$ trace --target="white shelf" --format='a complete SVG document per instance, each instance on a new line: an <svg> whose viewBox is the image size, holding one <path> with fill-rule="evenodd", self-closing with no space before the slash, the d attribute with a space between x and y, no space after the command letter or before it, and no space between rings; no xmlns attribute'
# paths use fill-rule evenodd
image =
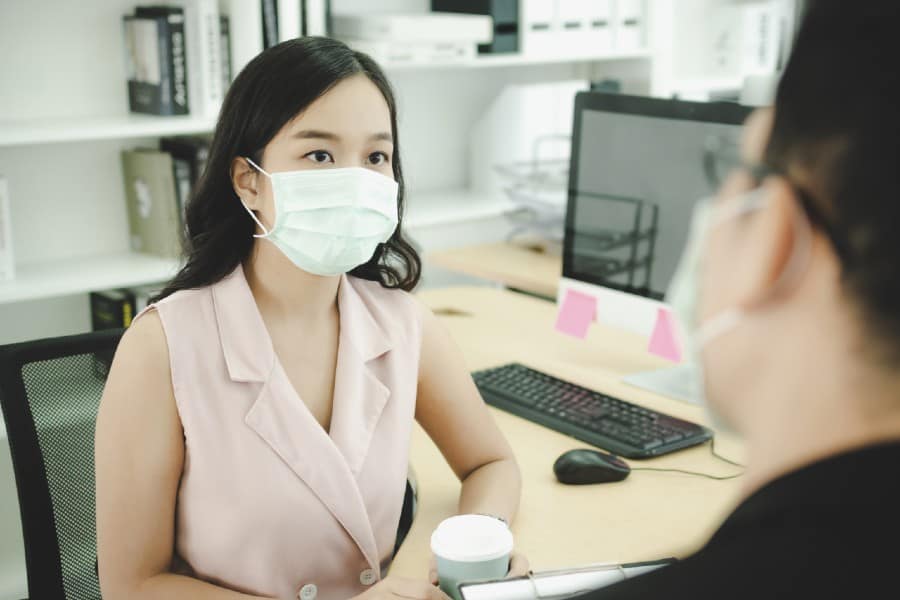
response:
<svg viewBox="0 0 900 600"><path fill-rule="evenodd" d="M0 282L0 305L84 293L89 291L132 286L169 280L177 271L179 264L177 260L133 253L108 256L99 256L17 265L16 280ZM409 229L423 228L460 223L500 216L515 206L503 197L495 197L466 190L449 190L445 191L412 194L404 224Z"/></svg>
<svg viewBox="0 0 900 600"><path fill-rule="evenodd" d="M677 79L672 82L670 86L675 92L711 92L722 91L741 90L744 82L743 77L733 77L708 78L690 79Z"/></svg>
<svg viewBox="0 0 900 600"><path fill-rule="evenodd" d="M84 117L53 118L15 121L7 120L0 120L0 147L21 145L55 143L91 140L121 139L203 133L213 131L216 119L209 117L183 116L171 117L127 114L127 115L104 117Z"/></svg>
<svg viewBox="0 0 900 600"><path fill-rule="evenodd" d="M413 229L447 225L496 217L500 216L516 207L513 203L501 195L495 195L463 189L450 190L408 194L406 200L406 215L403 226L408 229Z"/></svg>
<svg viewBox="0 0 900 600"><path fill-rule="evenodd" d="M589 54L530 56L514 53L510 53L490 55L481 55L473 60L454 62L416 63L382 63L387 71L407 71L449 69L494 68L518 66L532 66L554 64L613 61L618 60L641 59L651 58L651 53L648 49L623 52L612 52L601 55Z"/></svg>
<svg viewBox="0 0 900 600"><path fill-rule="evenodd" d="M179 266L178 261L148 255L134 254L119 254L110 256L99 256L46 262L17 266L16 280L0 282L0 304L34 300L83 293L90 291L132 286L165 281L175 274Z"/></svg>
<svg viewBox="0 0 900 600"><path fill-rule="evenodd" d="M125 139L206 133L214 130L216 117L184 116L172 117L132 114L104 117L58 117L42 119L16 120L0 120L0 147L117 139ZM411 72L427 70L497 68L502 67L593 62L648 58L652 55L646 49L628 52L610 53L602 55L588 54L532 57L516 53L478 56L475 60L460 62L440 62L423 64L385 63L385 69L394 72Z"/></svg>

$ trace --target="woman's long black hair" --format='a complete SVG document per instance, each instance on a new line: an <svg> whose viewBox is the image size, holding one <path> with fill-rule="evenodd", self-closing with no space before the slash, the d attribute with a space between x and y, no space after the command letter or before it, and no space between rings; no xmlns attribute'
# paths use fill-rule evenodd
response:
<svg viewBox="0 0 900 600"><path fill-rule="evenodd" d="M402 221L404 210L404 185L398 144L396 103L391 86L381 68L367 55L354 51L341 42L330 38L306 37L284 42L264 51L247 64L230 87L222 107L211 145L208 162L186 209L185 265L153 301L157 301L178 291L211 285L224 278L249 256L253 246L254 223L243 207L233 188L230 174L233 158L249 155L259 164L263 149L284 125L339 82L351 76L363 73L379 88L389 106L394 146L392 161L394 175L399 187L398 198L399 224L391 238L379 246L370 261L354 269L350 275L380 283L385 288L412 290L420 280L421 259L402 233Z"/></svg>

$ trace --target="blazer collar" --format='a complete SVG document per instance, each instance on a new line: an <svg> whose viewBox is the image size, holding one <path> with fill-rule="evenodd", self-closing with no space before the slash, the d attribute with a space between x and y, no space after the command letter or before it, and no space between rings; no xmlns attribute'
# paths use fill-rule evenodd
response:
<svg viewBox="0 0 900 600"><path fill-rule="evenodd" d="M243 271L242 265L238 265L233 272L211 287L220 339L229 376L234 382L265 382L272 372L276 359L271 339ZM342 274L338 294L338 303L340 315L340 344L348 343L363 362L369 362L391 350L393 344L390 334L384 330L372 312L375 308L370 299L356 288L352 278Z"/></svg>
<svg viewBox="0 0 900 600"><path fill-rule="evenodd" d="M219 335L224 357L230 378L234 381L243 382L265 382L273 370L276 358L272 342L245 277L242 266L238 265L233 272L212 286L212 294Z"/></svg>
<svg viewBox="0 0 900 600"><path fill-rule="evenodd" d="M390 350L393 344L389 332L385 331L372 312L376 310L375 301L356 287L361 283L343 274L339 290L338 299L341 327L341 343L348 342L353 347L364 362L368 362L381 356Z"/></svg>

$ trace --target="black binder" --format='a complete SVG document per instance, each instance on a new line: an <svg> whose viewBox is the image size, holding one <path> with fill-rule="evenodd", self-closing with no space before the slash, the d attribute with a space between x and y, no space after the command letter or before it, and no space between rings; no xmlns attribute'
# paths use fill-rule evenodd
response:
<svg viewBox="0 0 900 600"><path fill-rule="evenodd" d="M189 113L188 74L187 70L184 13L183 8L171 6L140 6L135 9L134 19L152 19L156 21L159 41L159 55L161 79L159 96L160 100L159 110L154 114L169 115L185 115Z"/></svg>

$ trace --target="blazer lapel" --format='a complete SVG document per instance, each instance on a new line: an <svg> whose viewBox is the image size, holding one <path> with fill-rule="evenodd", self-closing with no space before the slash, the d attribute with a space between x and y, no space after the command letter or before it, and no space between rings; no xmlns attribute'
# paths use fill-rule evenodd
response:
<svg viewBox="0 0 900 600"><path fill-rule="evenodd" d="M378 568L379 560L377 547L367 511L356 481L339 450L309 411L302 405L280 365L276 365L272 376L262 389L256 401L245 416L245 421L260 437L309 488L342 526L354 541L372 568Z"/></svg>
<svg viewBox="0 0 900 600"><path fill-rule="evenodd" d="M341 324L340 345L334 391L334 404L330 434L335 444L340 449L353 476L358 476L367 455L376 428L390 395L390 389L379 377L380 372L379 365L391 348L391 341L372 313L365 299L353 285L353 280L345 276L340 285L339 302Z"/></svg>
<svg viewBox="0 0 900 600"><path fill-rule="evenodd" d="M245 415L245 422L308 487L349 534L373 569L379 568L380 561L372 527L356 479L342 453L299 398L277 358L265 325L240 266L233 273L214 286L212 290L221 343L229 376L236 383L260 383L255 400ZM344 336L342 332L338 360L339 365L352 376L354 355L344 357ZM377 392L373 407L386 401L386 388ZM341 314L341 331L345 329L343 313ZM345 288L346 281L341 281L341 289ZM336 380L344 375L339 370Z"/></svg>

